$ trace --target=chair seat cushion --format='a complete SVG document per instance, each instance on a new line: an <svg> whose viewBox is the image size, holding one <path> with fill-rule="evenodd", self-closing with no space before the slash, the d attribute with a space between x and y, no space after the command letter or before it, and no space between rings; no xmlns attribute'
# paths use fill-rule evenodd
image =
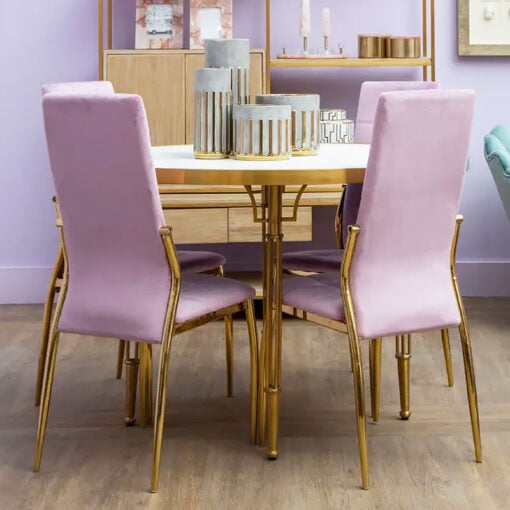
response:
<svg viewBox="0 0 510 510"><path fill-rule="evenodd" d="M282 258L284 270L298 270L318 273L340 271L340 268L343 256L343 250L337 249L328 249L324 250L314 250L285 253Z"/></svg>
<svg viewBox="0 0 510 510"><path fill-rule="evenodd" d="M176 323L182 323L226 307L252 299L255 295L255 290L250 286L232 279L212 275L196 274L182 274L181 291L176 314Z"/></svg>
<svg viewBox="0 0 510 510"><path fill-rule="evenodd" d="M283 281L283 292L282 299L284 305L288 305L308 312L317 314L330 319L341 321L345 320L345 313L340 290L340 273L338 271L309 276L304 276L287 279Z"/></svg>
<svg viewBox="0 0 510 510"><path fill-rule="evenodd" d="M227 259L222 255L218 253L206 251L195 251L177 250L177 256L180 266L182 272L194 272L198 273L213 270L225 264Z"/></svg>

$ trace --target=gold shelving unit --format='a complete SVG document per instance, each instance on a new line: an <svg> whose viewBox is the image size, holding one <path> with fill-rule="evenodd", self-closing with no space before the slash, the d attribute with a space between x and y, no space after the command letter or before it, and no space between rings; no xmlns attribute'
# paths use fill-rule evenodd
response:
<svg viewBox="0 0 510 510"><path fill-rule="evenodd" d="M435 0L422 0L422 51L425 56L421 58L379 58L375 59L365 58L328 58L314 57L286 59L271 58L271 0L266 0L266 90L270 93L271 69L276 68L299 68L322 67L421 67L423 72L423 80L429 79L429 67L430 69L430 79L434 82L436 77L435 56Z"/></svg>

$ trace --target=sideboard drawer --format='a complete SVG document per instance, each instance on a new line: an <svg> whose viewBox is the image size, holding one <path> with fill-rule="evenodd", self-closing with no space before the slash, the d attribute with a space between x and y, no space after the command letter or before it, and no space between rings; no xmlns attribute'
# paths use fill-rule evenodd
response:
<svg viewBox="0 0 510 510"><path fill-rule="evenodd" d="M228 208L210 208L208 209L165 209L163 210L166 223L173 227L173 239L176 244L207 243L228 243Z"/></svg>
<svg viewBox="0 0 510 510"><path fill-rule="evenodd" d="M251 208L245 208L229 208L229 219L228 223L229 229L228 236L229 242L261 242L261 223L253 223L253 213ZM312 207L299 207L296 222L283 222L283 232L285 241L312 241ZM289 207L283 207L283 217L292 215L293 208Z"/></svg>

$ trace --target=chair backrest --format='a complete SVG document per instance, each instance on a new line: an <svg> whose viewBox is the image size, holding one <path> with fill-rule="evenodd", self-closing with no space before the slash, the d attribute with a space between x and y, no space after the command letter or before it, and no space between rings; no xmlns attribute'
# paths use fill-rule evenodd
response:
<svg viewBox="0 0 510 510"><path fill-rule="evenodd" d="M420 81L377 81L373 82L365 82L361 85L355 127L354 143L370 143L372 139L376 109L380 95L385 92L413 90L430 90L439 89L440 85L436 82ZM358 185L348 185L345 191L345 197L341 213L342 233L344 244L347 236L347 226L356 223L359 207L362 189L362 184Z"/></svg>
<svg viewBox="0 0 510 510"><path fill-rule="evenodd" d="M151 155L148 125L143 102L139 96L119 94L95 95L48 93L43 98L45 128L51 167L62 218L69 265L69 285L59 327L63 331L155 342L160 342L170 287L170 273L159 230L165 223L161 207L155 173Z"/></svg>
<svg viewBox="0 0 510 510"><path fill-rule="evenodd" d="M510 125L499 125L491 130L490 134L485 137L485 147L484 154L492 174L499 194L507 215L510 221Z"/></svg>
<svg viewBox="0 0 510 510"><path fill-rule="evenodd" d="M43 96L49 93L62 93L71 94L75 93L80 94L98 94L102 95L115 93L112 83L108 81L85 81L83 82L66 82L46 84L42 85L42 94Z"/></svg>
<svg viewBox="0 0 510 510"><path fill-rule="evenodd" d="M475 97L472 91L437 91L412 91L383 93L379 100L374 126L374 132L357 221L361 230L354 255L351 276L352 294L360 337L370 338L420 330L435 329L459 324L460 317L450 275L450 252L467 161Z"/></svg>

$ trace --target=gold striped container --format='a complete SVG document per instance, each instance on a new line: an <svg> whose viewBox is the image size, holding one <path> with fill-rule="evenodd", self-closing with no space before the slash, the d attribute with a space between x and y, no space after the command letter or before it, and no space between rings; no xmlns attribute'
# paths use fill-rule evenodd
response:
<svg viewBox="0 0 510 510"><path fill-rule="evenodd" d="M283 160L291 158L291 108L287 105L235 105L233 109L233 155L235 159L244 160Z"/></svg>
<svg viewBox="0 0 510 510"><path fill-rule="evenodd" d="M248 39L209 39L205 41L205 67L212 68L227 68L231 70L231 76L233 99L233 104L249 104L250 92L250 48Z"/></svg>
<svg viewBox="0 0 510 510"><path fill-rule="evenodd" d="M359 58L383 58L385 55L385 40L386 36L382 34L359 34L358 37L358 54Z"/></svg>
<svg viewBox="0 0 510 510"><path fill-rule="evenodd" d="M391 58L421 58L421 38L418 36L395 36L390 38Z"/></svg>
<svg viewBox="0 0 510 510"><path fill-rule="evenodd" d="M289 105L291 108L291 134L292 156L308 156L315 155L319 152L320 134L320 96L311 94L265 94L256 96L256 103L267 105Z"/></svg>
<svg viewBox="0 0 510 510"><path fill-rule="evenodd" d="M218 159L227 158L231 151L232 96L231 88L230 73L228 69L206 69L195 70L195 121L194 154L197 159Z"/></svg>

